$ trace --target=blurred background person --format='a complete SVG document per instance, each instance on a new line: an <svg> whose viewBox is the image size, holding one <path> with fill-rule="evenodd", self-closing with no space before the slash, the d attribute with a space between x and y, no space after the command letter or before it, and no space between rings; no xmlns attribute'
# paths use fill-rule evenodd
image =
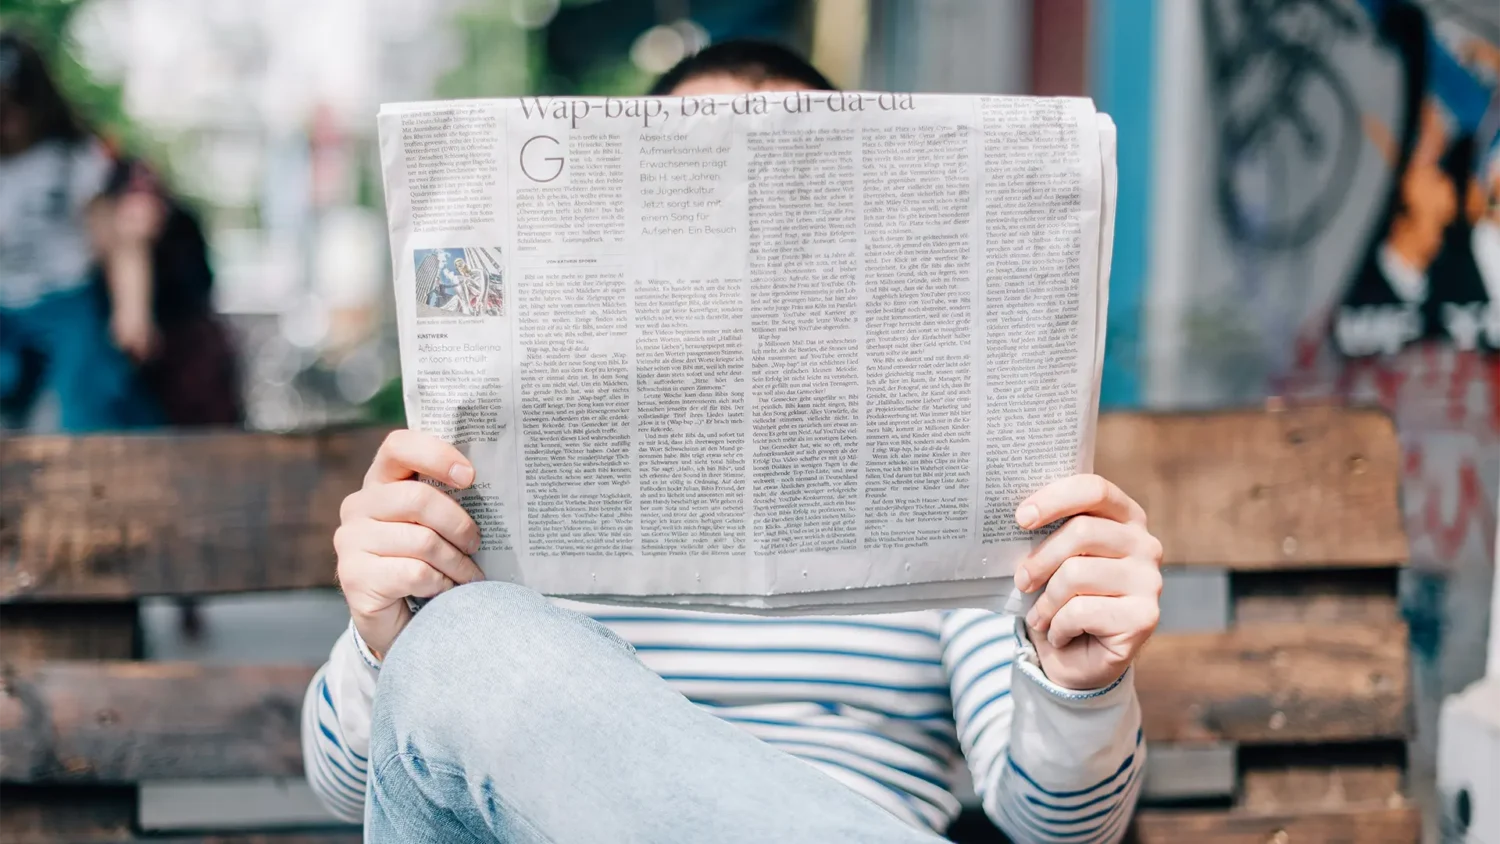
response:
<svg viewBox="0 0 1500 844"><path fill-rule="evenodd" d="M102 260L95 263L92 279L111 316L112 326L137 305L128 301L120 308L114 299L116 289L134 289L143 283L136 278L123 283L114 274L149 269L150 312L148 320L126 320L128 326L139 322L150 326L150 331L140 336L116 333L120 346L138 363L142 384L161 412L162 423L174 427L241 426L245 420L235 343L212 306L213 275L208 245L195 213L170 193L152 169L142 161L124 157L115 163L100 200L105 217L118 221L115 230L126 230L134 241L147 244L147 260L125 263Z"/></svg>
<svg viewBox="0 0 1500 844"><path fill-rule="evenodd" d="M151 311L150 238L157 212L144 202L115 203L101 201L114 164L107 150L85 127L61 95L38 52L13 32L0 33L0 416L8 427L25 426L43 390L54 394L58 404L58 427L73 434L154 425L162 419L131 359L147 358L156 344L157 330ZM92 289L90 271L96 259L106 270L113 313L108 316Z"/></svg>

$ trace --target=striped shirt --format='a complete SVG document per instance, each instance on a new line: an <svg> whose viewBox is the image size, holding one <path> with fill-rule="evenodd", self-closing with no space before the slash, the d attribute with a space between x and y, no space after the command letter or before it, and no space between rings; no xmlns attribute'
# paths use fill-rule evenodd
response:
<svg viewBox="0 0 1500 844"><path fill-rule="evenodd" d="M634 646L641 661L697 705L827 774L914 826L942 832L959 812L964 766L988 816L1016 841L1110 842L1122 839L1139 787L1144 756L1138 707L1129 673L1107 688L1084 692L1064 690L1047 681L1013 617L974 610L832 617L757 617L558 602L599 620ZM350 627L310 685L304 710L303 741L309 781L326 805L339 816L354 822L363 817L370 715L378 664Z"/></svg>

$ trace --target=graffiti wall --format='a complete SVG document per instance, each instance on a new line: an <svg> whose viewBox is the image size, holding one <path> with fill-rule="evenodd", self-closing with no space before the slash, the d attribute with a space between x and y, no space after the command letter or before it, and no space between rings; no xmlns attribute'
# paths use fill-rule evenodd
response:
<svg viewBox="0 0 1500 844"><path fill-rule="evenodd" d="M1483 674L1500 479L1500 22L1500 4L1487 0L1199 0L1202 108L1186 113L1200 125L1193 202L1202 208L1188 237L1193 271L1168 301L1156 301L1156 323L1173 336L1168 369L1172 374L1172 405L1245 404L1276 396L1307 400L1341 399L1381 405L1394 415L1406 450L1404 505L1414 558L1403 596L1418 662L1419 720L1434 724L1437 701Z"/></svg>

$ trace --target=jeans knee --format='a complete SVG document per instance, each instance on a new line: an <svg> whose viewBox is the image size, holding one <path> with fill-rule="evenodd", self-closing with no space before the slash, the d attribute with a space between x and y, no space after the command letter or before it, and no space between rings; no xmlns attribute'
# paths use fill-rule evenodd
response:
<svg viewBox="0 0 1500 844"><path fill-rule="evenodd" d="M470 669L503 655L516 629L532 628L543 622L550 608L545 599L533 590L510 583L485 581L456 587L430 601L418 611L393 645L382 669L382 674L398 674L408 667L439 665Z"/></svg>

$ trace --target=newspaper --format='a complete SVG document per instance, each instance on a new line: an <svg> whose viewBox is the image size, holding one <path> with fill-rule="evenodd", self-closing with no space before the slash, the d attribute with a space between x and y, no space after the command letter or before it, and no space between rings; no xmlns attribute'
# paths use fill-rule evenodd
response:
<svg viewBox="0 0 1500 844"><path fill-rule="evenodd" d="M756 612L864 612L940 606L998 607L1011 595L1014 566L1041 536L1016 527L1012 513L1025 497L1048 482L1092 467L1116 187L1114 126L1085 99L805 91L659 98L526 98L385 105L378 122L393 261L405 404L410 425L457 444L477 467L473 488L453 492L483 531L477 561L490 578L521 582L547 594L584 599Z"/></svg>

